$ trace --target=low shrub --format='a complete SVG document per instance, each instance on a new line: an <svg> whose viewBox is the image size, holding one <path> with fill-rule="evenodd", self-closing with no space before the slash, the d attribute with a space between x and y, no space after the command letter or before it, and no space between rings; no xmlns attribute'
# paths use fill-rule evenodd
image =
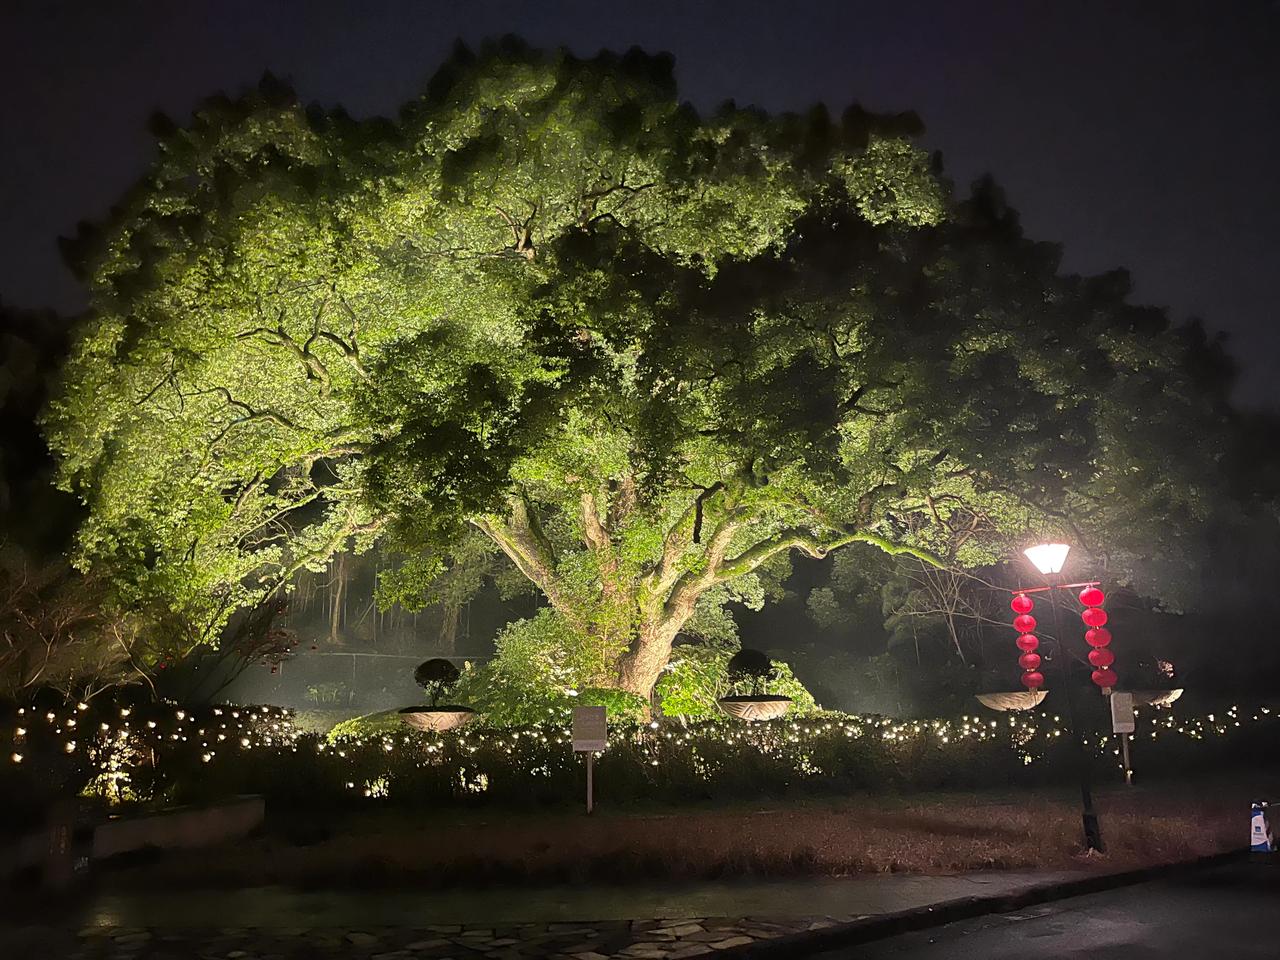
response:
<svg viewBox="0 0 1280 960"><path fill-rule="evenodd" d="M598 757L596 784L601 803L645 801L676 804L778 797L917 792L1030 786L1072 780L1075 768L1060 726L1046 713L913 721L820 712L814 715L750 725L719 722L640 724L611 721L608 749ZM220 782L293 802L342 803L370 799L413 807L489 804L523 808L580 803L583 786L583 758L573 753L567 723L549 722L516 728L487 726L481 721L457 733L429 734L398 726L366 734L353 733L330 744L312 737L216 758L199 788ZM1159 738L1138 744L1145 779L1226 764L1252 756L1276 735L1276 717L1268 713L1245 725L1176 720L1165 711L1159 718ZM1097 776L1118 779L1113 737L1092 739Z"/></svg>
<svg viewBox="0 0 1280 960"><path fill-rule="evenodd" d="M356 717L338 722L328 731L326 738L328 742L333 743L353 739L362 739L375 736L400 732L404 727L398 710L394 709Z"/></svg>
<svg viewBox="0 0 1280 960"><path fill-rule="evenodd" d="M44 697L34 703L0 710L9 742L0 762L0 794L5 800L6 817L1 828L20 832L40 822L54 798L78 795L103 804L120 807L178 802L184 789L207 779L213 763L230 755L246 756L255 749L291 748L300 738L286 709L269 706L218 705L183 708L172 703L144 700L126 687L87 703ZM207 790L219 797L232 796L238 791L206 781Z"/></svg>
<svg viewBox="0 0 1280 960"><path fill-rule="evenodd" d="M14 733L9 761L0 765L0 786L11 809L38 811L56 794L75 793L116 804L200 802L242 793L263 793L272 807L321 809L374 801L424 808L477 803L522 807L581 802L582 758L573 752L567 723L555 719L513 728L487 725L482 718L460 731L439 735L410 729L391 711L343 722L326 737L296 731L287 712L271 707L226 706L187 710L165 703L123 707L99 701L10 714L2 719ZM652 801L677 804L770 797L1007 787L1068 780L1075 774L1067 739L1051 714L1033 713L920 721L821 712L753 725L715 721L644 723L611 719L608 749L598 757L597 791L602 802ZM1144 714L1134 752L1145 779L1272 757L1278 715L1265 708L1246 714L1235 709L1203 718L1178 717L1167 710ZM1117 777L1116 738L1094 735L1089 740L1099 775Z"/></svg>

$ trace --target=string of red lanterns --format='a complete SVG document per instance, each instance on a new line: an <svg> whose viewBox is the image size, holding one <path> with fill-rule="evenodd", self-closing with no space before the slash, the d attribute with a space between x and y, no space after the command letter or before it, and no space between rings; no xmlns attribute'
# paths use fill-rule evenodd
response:
<svg viewBox="0 0 1280 960"><path fill-rule="evenodd" d="M1012 597L1010 605L1015 614L1013 625L1019 635L1014 643L1021 652L1018 662L1023 671L1021 682L1028 690L1035 691L1044 685L1045 677L1039 669L1043 660L1036 651L1039 645L1039 639L1033 632L1036 628L1037 622L1030 612L1034 609L1034 600L1023 592Z"/></svg>
<svg viewBox="0 0 1280 960"><path fill-rule="evenodd" d="M1112 633L1104 627L1109 618L1102 605L1105 601L1105 594L1094 585L1080 591L1079 600L1085 608L1080 615L1087 628L1085 635L1086 642L1092 648L1088 656L1089 663L1095 668L1090 676L1093 683L1106 692L1117 685L1118 677L1112 666L1115 661L1115 654L1108 648L1112 640Z"/></svg>
<svg viewBox="0 0 1280 960"><path fill-rule="evenodd" d="M1108 648L1112 641L1112 633L1104 627L1108 621L1108 615L1102 606L1107 597L1096 585L1088 585L1077 595L1084 608L1080 616L1086 627L1085 640L1091 648L1087 659L1093 669L1090 680L1106 693L1118 684L1118 676L1114 670L1115 654ZM1040 670L1043 658L1037 652L1040 642L1034 632L1038 623L1032 614L1035 601L1025 592L1019 592L1011 598L1010 606L1014 613L1013 626L1018 633L1015 645L1021 652L1017 662L1023 671L1021 683L1033 692L1043 686L1046 680Z"/></svg>

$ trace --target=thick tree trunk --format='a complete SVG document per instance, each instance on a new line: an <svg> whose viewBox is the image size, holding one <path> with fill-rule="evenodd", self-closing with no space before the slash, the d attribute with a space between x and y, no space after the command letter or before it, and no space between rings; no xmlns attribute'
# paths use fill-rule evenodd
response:
<svg viewBox="0 0 1280 960"><path fill-rule="evenodd" d="M627 653L620 661L618 687L648 701L654 688L670 656L671 641L663 642L655 637L638 641L633 650Z"/></svg>
<svg viewBox="0 0 1280 960"><path fill-rule="evenodd" d="M330 609L329 613L330 627L330 644L336 644L341 636L341 622L345 609L346 573L345 554L339 554L336 562L330 582Z"/></svg>
<svg viewBox="0 0 1280 960"><path fill-rule="evenodd" d="M818 538L808 526L763 531L757 540L731 548L759 517L741 501L748 482L739 479L703 488L664 535L660 554L644 574L638 575L621 563L615 538L637 500L634 479L624 478L621 483L602 485L600 492L582 492L579 507L583 547L594 556L599 574L599 597L587 599L563 579L553 542L547 537L532 501L523 494L511 496L507 515L476 517L471 522L503 550L520 571L536 585L570 628L600 643L599 678L643 698L649 698L670 657L674 639L690 618L700 597L718 584L748 574L774 555L793 548L819 559L832 549L861 538L891 552L903 552L870 535L837 530L830 539ZM618 656L613 642L619 620L632 623L628 647ZM704 527L703 516L714 498L715 515ZM689 563L689 551L699 555Z"/></svg>
<svg viewBox="0 0 1280 960"><path fill-rule="evenodd" d="M461 606L454 604L443 604L441 610L441 623L438 647L438 653L451 655L455 652L461 612Z"/></svg>
<svg viewBox="0 0 1280 960"><path fill-rule="evenodd" d="M621 689L648 700L670 657L674 640L692 613L696 600L696 596L673 610L667 610L655 617L642 623L628 650L619 661L618 684Z"/></svg>

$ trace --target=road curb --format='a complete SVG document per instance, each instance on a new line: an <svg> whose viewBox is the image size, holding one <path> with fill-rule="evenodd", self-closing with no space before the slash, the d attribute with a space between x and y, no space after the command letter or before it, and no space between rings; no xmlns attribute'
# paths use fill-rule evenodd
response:
<svg viewBox="0 0 1280 960"><path fill-rule="evenodd" d="M1008 912L1034 905L1122 887L1247 860L1247 851L1234 851L1176 863L1083 877L1029 887L1014 893L958 898L907 910L878 915L770 940L765 940L717 951L716 957L760 960L805 955L868 943L905 933L923 930L987 915Z"/></svg>

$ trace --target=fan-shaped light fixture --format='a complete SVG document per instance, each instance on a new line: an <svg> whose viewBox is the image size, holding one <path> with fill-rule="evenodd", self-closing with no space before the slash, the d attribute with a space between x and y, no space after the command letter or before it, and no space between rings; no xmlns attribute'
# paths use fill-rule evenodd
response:
<svg viewBox="0 0 1280 960"><path fill-rule="evenodd" d="M1040 573L1044 575L1055 574L1061 572L1070 549L1069 544L1055 543L1043 543L1026 549L1024 553Z"/></svg>

